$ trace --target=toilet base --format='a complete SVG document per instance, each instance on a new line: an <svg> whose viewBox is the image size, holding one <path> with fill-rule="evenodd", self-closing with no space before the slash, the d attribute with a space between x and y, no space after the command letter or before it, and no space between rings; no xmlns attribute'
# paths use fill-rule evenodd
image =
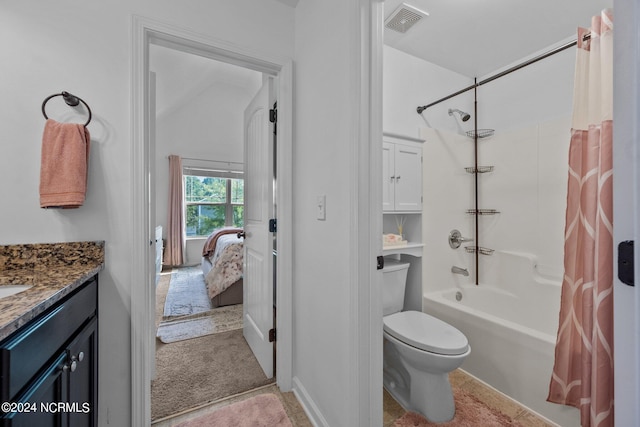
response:
<svg viewBox="0 0 640 427"><path fill-rule="evenodd" d="M463 354L454 356L448 355L438 355L416 349L401 342L385 333L383 362L383 384L387 390L405 410L419 413L431 422L438 423L450 421L455 416L455 405L451 386L447 374L461 365L464 359L470 352L470 348Z"/></svg>
<svg viewBox="0 0 640 427"><path fill-rule="evenodd" d="M425 373L419 377L413 377L418 381L411 381L410 388L406 388L394 380L385 372L384 379L384 387L391 395L406 411L410 411L418 413L425 417L429 421L435 423L440 423L450 421L455 416L455 405L451 388L447 374L436 375Z"/></svg>

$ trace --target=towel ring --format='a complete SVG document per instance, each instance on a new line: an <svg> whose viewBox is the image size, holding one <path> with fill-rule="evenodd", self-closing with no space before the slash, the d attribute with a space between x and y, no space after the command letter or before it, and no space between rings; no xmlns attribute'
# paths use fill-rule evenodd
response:
<svg viewBox="0 0 640 427"><path fill-rule="evenodd" d="M72 107L79 105L80 101L87 108L88 114L88 119L84 126L86 126L91 122L92 114L91 109L85 101L80 98L65 91L63 91L60 93L51 95L46 98L43 102L41 107L43 115L45 119L49 119L45 111L45 106L48 101L53 97L62 96L66 104Z"/></svg>

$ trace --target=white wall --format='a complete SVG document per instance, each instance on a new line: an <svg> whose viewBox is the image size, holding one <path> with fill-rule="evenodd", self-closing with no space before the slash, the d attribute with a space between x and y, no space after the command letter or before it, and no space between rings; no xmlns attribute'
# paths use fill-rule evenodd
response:
<svg viewBox="0 0 640 427"><path fill-rule="evenodd" d="M509 131L571 115L573 103L573 86L575 66L575 48L569 48L526 67L478 87L478 127L496 129L496 133ZM523 62L536 55L534 54L504 68L505 69ZM538 53L543 53L562 43L544 49ZM477 79L481 81L490 76L484 76ZM496 74L501 69L489 75Z"/></svg>
<svg viewBox="0 0 640 427"><path fill-rule="evenodd" d="M414 137L419 137L419 129L425 126L440 129L454 131L459 130L456 120L446 114L449 108L457 108L471 113L473 108L473 98L472 93L464 94L427 109L419 116L416 111L416 107L428 104L457 91L473 84L473 80L467 77L420 59L388 46L384 46L383 89L383 130L387 132ZM473 120L464 124L465 130L472 129Z"/></svg>
<svg viewBox="0 0 640 427"><path fill-rule="evenodd" d="M354 79L358 58L352 54L351 45L353 40L352 13L355 2L331 1L301 1L296 8L295 77L294 177L293 182L294 221L293 234L295 248L293 285L294 299L294 390L316 406L312 416L317 424L335 427L351 425L357 406L349 404L359 397L352 394L354 369L351 350L355 344L350 338L349 323L356 314L351 312L353 293L350 280L352 270L356 268L350 254L350 245L356 238L349 228L355 201L351 200L353 155L356 140L353 128L359 121L359 112L353 108L352 98L358 86ZM316 220L316 200L319 195L326 195L326 221Z"/></svg>
<svg viewBox="0 0 640 427"><path fill-rule="evenodd" d="M132 233L130 153L131 124L130 65L132 13L172 24L255 51L277 56L293 56L293 9L278 2L259 0L223 0L213 3L201 0L184 2L137 0L116 0L102 3L73 0L23 2L10 0L0 3L0 49L3 63L0 93L7 102L0 103L0 126L4 142L0 146L0 177L4 183L0 190L3 208L0 214L0 243L4 244L102 239L106 241L106 267L100 277L99 425L125 426L130 424L131 404L130 331L130 290L135 284L130 282L131 237ZM84 206L76 210L40 210L38 202L40 144L44 120L39 110L45 96L66 90L83 98L91 107L94 117L89 127L92 137L87 201ZM52 101L46 110L52 118L73 119L67 106L55 109Z"/></svg>

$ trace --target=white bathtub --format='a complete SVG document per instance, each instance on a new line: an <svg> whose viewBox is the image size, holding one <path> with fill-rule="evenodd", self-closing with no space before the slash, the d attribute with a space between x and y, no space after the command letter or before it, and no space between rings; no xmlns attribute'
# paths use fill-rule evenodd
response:
<svg viewBox="0 0 640 427"><path fill-rule="evenodd" d="M509 283L499 280L497 284L459 285L449 290L425 293L423 300L423 311L448 322L463 332L470 341L471 353L461 368L519 402L561 426L580 426L578 409L546 402L553 364L560 305L560 283L528 275L530 279L524 279L520 274L520 279ZM462 297L459 302L455 299L458 292Z"/></svg>

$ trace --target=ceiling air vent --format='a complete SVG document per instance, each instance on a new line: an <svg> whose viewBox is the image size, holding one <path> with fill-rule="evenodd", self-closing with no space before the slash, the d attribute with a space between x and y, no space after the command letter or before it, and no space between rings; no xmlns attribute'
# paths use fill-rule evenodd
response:
<svg viewBox="0 0 640 427"><path fill-rule="evenodd" d="M385 21L385 27L398 32L403 33L409 30L412 26L423 18L429 15L429 14L405 3L402 3Z"/></svg>

